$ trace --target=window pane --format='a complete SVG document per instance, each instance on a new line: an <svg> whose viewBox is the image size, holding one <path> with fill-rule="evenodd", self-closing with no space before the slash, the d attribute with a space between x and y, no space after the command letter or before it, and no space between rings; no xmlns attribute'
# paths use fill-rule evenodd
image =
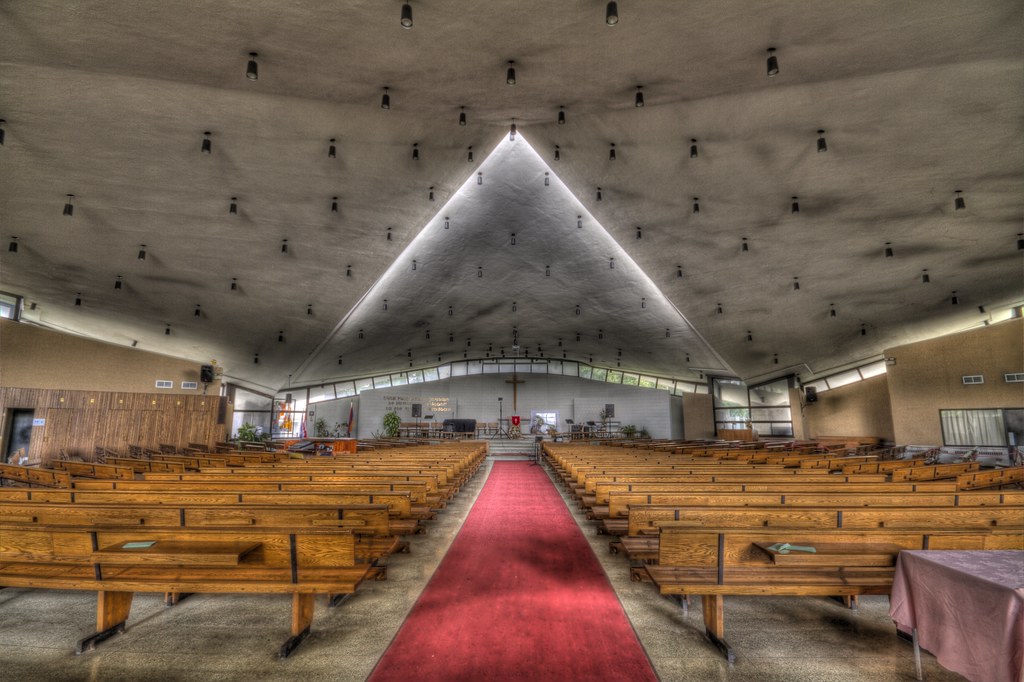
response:
<svg viewBox="0 0 1024 682"><path fill-rule="evenodd" d="M478 360L472 361L467 361L467 374L471 375L482 374L483 372L483 367L482 362Z"/></svg>
<svg viewBox="0 0 1024 682"><path fill-rule="evenodd" d="M423 381L437 381L439 377L438 376L438 368L428 368L423 370L422 371L423 377Z"/></svg>
<svg viewBox="0 0 1024 682"><path fill-rule="evenodd" d="M862 380L859 373L856 369L843 372L827 377L826 380L830 389L836 388Z"/></svg>
<svg viewBox="0 0 1024 682"><path fill-rule="evenodd" d="M783 379L769 383L749 388L749 401L751 406L777 406L789 404L789 383L787 379Z"/></svg>
<svg viewBox="0 0 1024 682"><path fill-rule="evenodd" d="M381 376L373 378L373 382L374 388L391 387L391 381L390 376Z"/></svg>
<svg viewBox="0 0 1024 682"><path fill-rule="evenodd" d="M372 379L368 378L365 378L356 380L356 390L358 394L366 390L370 390L373 388L373 384Z"/></svg>
<svg viewBox="0 0 1024 682"><path fill-rule="evenodd" d="M563 375L568 376L578 376L579 368L579 364L574 362L568 361L562 361L562 369Z"/></svg>
<svg viewBox="0 0 1024 682"><path fill-rule="evenodd" d="M962 446L1003 446L1007 445L1003 412L999 409L963 409L961 410L940 410L940 418L943 432L944 444Z"/></svg>
<svg viewBox="0 0 1024 682"><path fill-rule="evenodd" d="M675 383L673 380L661 378L658 377L656 387L659 389L671 392L673 392L675 387Z"/></svg>
<svg viewBox="0 0 1024 682"><path fill-rule="evenodd" d="M451 374L451 370L450 365L442 365L437 368L438 375L438 379L441 380L450 378Z"/></svg>
<svg viewBox="0 0 1024 682"><path fill-rule="evenodd" d="M596 381L606 381L608 373L606 369L602 368L598 368L594 367L592 370L592 379Z"/></svg>
<svg viewBox="0 0 1024 682"><path fill-rule="evenodd" d="M465 376L467 372L466 364L463 362L457 362L453 363L450 363L451 372L451 376Z"/></svg>
<svg viewBox="0 0 1024 682"><path fill-rule="evenodd" d="M309 390L309 400L310 404L335 399L334 386L332 385L327 385L325 386L311 387Z"/></svg>
<svg viewBox="0 0 1024 682"><path fill-rule="evenodd" d="M399 386L406 385L408 382L407 375L404 373L400 373L391 375L391 386Z"/></svg>
<svg viewBox="0 0 1024 682"><path fill-rule="evenodd" d="M648 388L657 388L657 379L653 377L644 376L640 376L638 386Z"/></svg>
<svg viewBox="0 0 1024 682"><path fill-rule="evenodd" d="M592 367L588 365L578 364L579 377L587 379L592 379Z"/></svg>
<svg viewBox="0 0 1024 682"><path fill-rule="evenodd" d="M627 385L631 385L635 386L639 384L639 376L635 374L627 373L622 373L622 383Z"/></svg>
<svg viewBox="0 0 1024 682"><path fill-rule="evenodd" d="M561 375L562 373L562 360L552 360L548 362L547 370L548 374Z"/></svg>
<svg viewBox="0 0 1024 682"><path fill-rule="evenodd" d="M501 369L499 365L495 363L483 364L483 373L488 374L493 374L500 373Z"/></svg>
<svg viewBox="0 0 1024 682"><path fill-rule="evenodd" d="M355 386L353 382L343 382L341 383L335 384L335 388L336 394L339 398L352 396L356 394Z"/></svg>
<svg viewBox="0 0 1024 682"><path fill-rule="evenodd" d="M609 383L614 383L618 384L622 383L622 379L623 373L617 370L607 370L607 377L606 381Z"/></svg>
<svg viewBox="0 0 1024 682"><path fill-rule="evenodd" d="M746 408L732 407L734 408L719 408L715 409L715 418L716 422L727 422L738 425L727 428L744 428L746 423L750 418L750 411Z"/></svg>
<svg viewBox="0 0 1024 682"><path fill-rule="evenodd" d="M714 404L717 406L735 406L746 407L748 404L748 397L746 387L744 383L738 380L722 379L713 379L714 393Z"/></svg>
<svg viewBox="0 0 1024 682"><path fill-rule="evenodd" d="M803 385L805 388L809 387L814 388L818 392L828 391L828 386L825 380L817 380L815 381L809 382Z"/></svg>
<svg viewBox="0 0 1024 682"><path fill-rule="evenodd" d="M536 374L547 374L549 367L548 363L542 362L535 362L531 367L530 372Z"/></svg>
<svg viewBox="0 0 1024 682"><path fill-rule="evenodd" d="M886 365L884 360L860 367L859 369L863 378L868 378L880 375L886 373Z"/></svg>
<svg viewBox="0 0 1024 682"><path fill-rule="evenodd" d="M762 421L791 421L791 412L789 406L785 407L765 408L751 407L750 416L751 420L755 422Z"/></svg>

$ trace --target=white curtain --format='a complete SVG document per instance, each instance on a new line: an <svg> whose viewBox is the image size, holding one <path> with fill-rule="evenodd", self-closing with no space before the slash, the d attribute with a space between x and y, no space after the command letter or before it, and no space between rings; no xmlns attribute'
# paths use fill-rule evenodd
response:
<svg viewBox="0 0 1024 682"><path fill-rule="evenodd" d="M1002 410L997 409L987 410L978 409L976 410L941 410L940 415L944 436L945 445L968 446L1006 446L1006 438Z"/></svg>

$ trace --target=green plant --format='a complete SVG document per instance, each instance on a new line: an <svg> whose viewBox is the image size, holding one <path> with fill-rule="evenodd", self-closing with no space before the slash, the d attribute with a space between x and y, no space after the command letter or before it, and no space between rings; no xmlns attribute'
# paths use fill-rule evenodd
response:
<svg viewBox="0 0 1024 682"><path fill-rule="evenodd" d="M621 433L628 438L631 438L635 436L637 432L636 426L632 424L623 425L620 429Z"/></svg>
<svg viewBox="0 0 1024 682"><path fill-rule="evenodd" d="M650 439L651 436L645 426L642 425L639 430L638 434L640 438L645 439Z"/></svg>
<svg viewBox="0 0 1024 682"><path fill-rule="evenodd" d="M392 411L385 414L383 418L383 429L385 437L390 438L398 437L401 423L399 415L396 412Z"/></svg>
<svg viewBox="0 0 1024 682"><path fill-rule="evenodd" d="M245 421L239 428L236 435L236 439L239 441L254 442L261 442L267 439L266 434L261 434L258 427Z"/></svg>
<svg viewBox="0 0 1024 682"><path fill-rule="evenodd" d="M326 420L322 418L318 418L314 424L314 436L322 438L332 436L327 426Z"/></svg>

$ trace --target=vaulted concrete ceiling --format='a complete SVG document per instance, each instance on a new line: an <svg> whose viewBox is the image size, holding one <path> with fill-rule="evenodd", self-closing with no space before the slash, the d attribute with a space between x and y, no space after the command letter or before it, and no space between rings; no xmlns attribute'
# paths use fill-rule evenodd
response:
<svg viewBox="0 0 1024 682"><path fill-rule="evenodd" d="M980 324L1021 303L1024 272L1016 242L1024 214L1024 74L1018 1L838 3L622 0L618 26L606 26L604 0L497 3L414 0L414 29L399 27L400 0L324 2L148 2L13 0L0 4L0 118L6 119L0 157L0 222L20 249L0 252L0 287L37 305L25 317L54 328L203 362L216 359L231 379L266 389L405 369L512 347L514 325L524 350L687 379L705 367L753 380L796 371L804 377L877 356L886 347ZM780 73L766 77L766 48L776 47ZM245 79L249 51L258 53L259 79ZM61 216L66 194L75 194L73 217ZM517 84L506 85L507 60L515 60ZM212 154L199 152L204 131L211 131ZM824 129L828 152L816 152L817 129ZM634 107L636 85L643 85L645 107ZM966 209L954 210L954 190L962 190ZM507 141L513 117L521 145ZM386 85L392 108L379 106Z"/></svg>

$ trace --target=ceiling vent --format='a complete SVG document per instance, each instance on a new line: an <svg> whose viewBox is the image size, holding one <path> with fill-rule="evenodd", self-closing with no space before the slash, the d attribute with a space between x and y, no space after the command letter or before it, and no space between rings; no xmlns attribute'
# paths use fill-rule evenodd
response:
<svg viewBox="0 0 1024 682"><path fill-rule="evenodd" d="M966 375L962 376L962 380L963 384L967 385L972 384L984 384L984 379L983 375Z"/></svg>
<svg viewBox="0 0 1024 682"><path fill-rule="evenodd" d="M155 383L155 387L159 389L173 389L173 381L167 380L157 380Z"/></svg>
<svg viewBox="0 0 1024 682"><path fill-rule="evenodd" d="M188 390L198 390L198 383L193 381L182 381L181 384L181 389Z"/></svg>
<svg viewBox="0 0 1024 682"><path fill-rule="evenodd" d="M1004 375L1005 382L1009 383L1024 383L1024 373L1008 373Z"/></svg>

